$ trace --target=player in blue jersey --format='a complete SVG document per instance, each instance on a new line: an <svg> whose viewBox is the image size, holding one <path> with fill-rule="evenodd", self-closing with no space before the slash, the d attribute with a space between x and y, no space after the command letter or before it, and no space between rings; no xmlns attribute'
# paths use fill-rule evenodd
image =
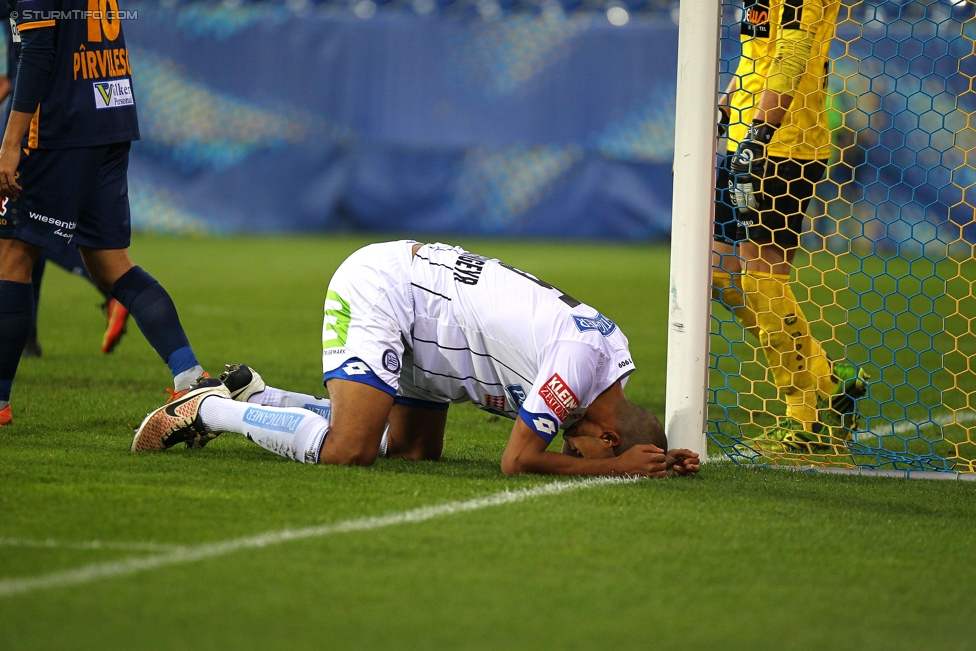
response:
<svg viewBox="0 0 976 651"><path fill-rule="evenodd" d="M102 352L111 353L125 334L128 317L128 313L123 306L110 296L109 292L95 284L87 270L76 247L69 246L60 251L46 251L38 258L32 270L32 280L35 308L33 329L23 352L23 357L41 357L42 351L37 332L37 319L41 286L47 263L52 262L65 270L86 280L99 291L103 299L102 308L107 314L107 327L102 339ZM9 94L16 80L16 72L20 54L20 42L13 41L9 20L10 16L10 9L8 4L0 2L0 18L6 26L3 35L6 42L7 59L6 74L0 76L0 99L4 125L9 111ZM7 198L3 197L0 201L0 218L7 215Z"/></svg>
<svg viewBox="0 0 976 651"><path fill-rule="evenodd" d="M94 282L107 290L132 316L150 343L171 369L177 396L188 389L204 372L191 349L170 296L152 276L131 262L128 253L130 226L127 177L130 142L139 138L136 105L120 13L115 0L100 4L104 11L90 11L88 0L10 0L13 37L21 46L9 118L0 147L0 196L9 198L6 215L0 217L0 425L11 424L10 395L19 360L33 325L35 311L30 271L44 249L58 251L77 245Z"/></svg>

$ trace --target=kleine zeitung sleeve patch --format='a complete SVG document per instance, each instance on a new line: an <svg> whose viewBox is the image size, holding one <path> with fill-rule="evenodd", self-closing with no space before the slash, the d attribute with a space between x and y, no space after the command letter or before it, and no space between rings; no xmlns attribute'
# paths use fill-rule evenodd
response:
<svg viewBox="0 0 976 651"><path fill-rule="evenodd" d="M545 403L554 413L560 421L564 421L568 418L569 414L579 406L579 400L563 379L556 372L543 384L538 393Z"/></svg>

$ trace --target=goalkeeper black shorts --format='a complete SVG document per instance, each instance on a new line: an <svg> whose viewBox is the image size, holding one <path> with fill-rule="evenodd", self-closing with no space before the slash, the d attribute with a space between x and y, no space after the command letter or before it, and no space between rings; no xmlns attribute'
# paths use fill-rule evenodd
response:
<svg viewBox="0 0 976 651"><path fill-rule="evenodd" d="M775 243L786 249L797 248L803 227L803 217L814 194L815 186L824 176L826 169L825 161L800 161L773 157L766 160L766 169L762 183L761 207L758 212L750 210L741 213L733 206L729 184L730 177L727 166L730 156L726 156L717 171L714 240L730 244L743 241L749 241L759 244Z"/></svg>

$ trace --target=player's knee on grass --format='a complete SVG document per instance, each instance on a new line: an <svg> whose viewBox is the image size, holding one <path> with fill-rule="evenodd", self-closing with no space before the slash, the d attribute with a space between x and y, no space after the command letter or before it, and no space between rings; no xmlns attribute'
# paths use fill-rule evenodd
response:
<svg viewBox="0 0 976 651"><path fill-rule="evenodd" d="M447 417L447 409L435 409L397 404L392 407L389 419L390 425L388 439L387 457L411 460L440 460L443 451L444 433Z"/></svg>
<svg viewBox="0 0 976 651"><path fill-rule="evenodd" d="M327 386L332 406L330 429L319 455L319 463L369 466L375 462L384 430L393 405L393 396L370 385L341 379L329 379Z"/></svg>

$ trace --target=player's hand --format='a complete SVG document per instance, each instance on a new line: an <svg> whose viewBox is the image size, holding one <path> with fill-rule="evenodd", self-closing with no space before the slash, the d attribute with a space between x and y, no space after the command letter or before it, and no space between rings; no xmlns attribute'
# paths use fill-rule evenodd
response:
<svg viewBox="0 0 976 651"><path fill-rule="evenodd" d="M667 452L667 466L669 475L688 475L697 473L700 469L700 458L698 454L686 449L672 449Z"/></svg>
<svg viewBox="0 0 976 651"><path fill-rule="evenodd" d="M720 105L718 108L718 135L720 138L726 136L730 122L730 110L727 110Z"/></svg>
<svg viewBox="0 0 976 651"><path fill-rule="evenodd" d="M667 470L667 461L665 453L662 449L650 444L635 445L615 459L615 474L629 476L658 477L665 477Z"/></svg>
<svg viewBox="0 0 976 651"><path fill-rule="evenodd" d="M20 146L11 148L0 148L0 196L16 199L22 189L16 181L17 175L17 171L20 161Z"/></svg>
<svg viewBox="0 0 976 651"><path fill-rule="evenodd" d="M746 137L740 142L736 152L730 155L728 160L729 180L732 203L739 211L758 210L761 203L761 181L764 176L766 167L765 151L777 128L764 122L754 122L747 132Z"/></svg>

